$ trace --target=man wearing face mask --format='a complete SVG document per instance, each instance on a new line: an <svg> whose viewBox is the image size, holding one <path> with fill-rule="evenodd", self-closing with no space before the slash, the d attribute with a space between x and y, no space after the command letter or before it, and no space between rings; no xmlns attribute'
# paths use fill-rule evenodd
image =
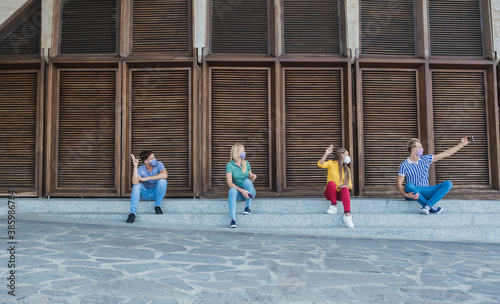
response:
<svg viewBox="0 0 500 304"><path fill-rule="evenodd" d="M435 204L445 196L451 189L453 185L450 181L445 181L439 184L433 186L429 186L429 168L432 163L441 160L454 154L469 143L468 138L464 137L459 144L436 155L423 155L423 148L419 139L410 139L407 143L407 149L410 155L399 167L397 185L398 189L404 196L406 200L416 200L422 207L419 212L426 215L430 213L439 214L443 209L440 207L435 207ZM406 186L403 188L403 182L406 178Z"/></svg>
<svg viewBox="0 0 500 304"><path fill-rule="evenodd" d="M165 195L167 188L167 180L168 174L162 162L157 161L152 151L141 151L140 158L144 164L138 168L139 161L135 158L134 154L131 154L134 168L132 178L133 188L131 196L131 202L130 213L126 222L132 224L135 220L135 215L137 211L137 206L140 199L146 200L155 201L155 214L164 214L160 206Z"/></svg>

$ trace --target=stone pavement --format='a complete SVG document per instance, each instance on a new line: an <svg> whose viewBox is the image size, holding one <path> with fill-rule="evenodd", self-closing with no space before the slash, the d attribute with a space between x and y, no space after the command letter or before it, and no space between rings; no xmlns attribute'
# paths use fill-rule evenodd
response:
<svg viewBox="0 0 500 304"><path fill-rule="evenodd" d="M8 262L11 257L8 251L6 219L2 219L0 240L3 248L0 254L1 271L0 302L33 303L135 303L382 303L500 303L500 244L490 243L359 239L248 233L238 229L200 230L145 227L115 223L111 225L22 220L17 222L15 252L15 297L8 295Z"/></svg>

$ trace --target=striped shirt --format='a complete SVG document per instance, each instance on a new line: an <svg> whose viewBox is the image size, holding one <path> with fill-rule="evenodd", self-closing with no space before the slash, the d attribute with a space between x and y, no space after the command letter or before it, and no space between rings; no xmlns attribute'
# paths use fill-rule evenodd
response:
<svg viewBox="0 0 500 304"><path fill-rule="evenodd" d="M406 177L406 183L412 183L418 187L424 187L429 186L429 168L433 160L434 155L422 155L416 163L411 161L409 157L400 165L398 175Z"/></svg>

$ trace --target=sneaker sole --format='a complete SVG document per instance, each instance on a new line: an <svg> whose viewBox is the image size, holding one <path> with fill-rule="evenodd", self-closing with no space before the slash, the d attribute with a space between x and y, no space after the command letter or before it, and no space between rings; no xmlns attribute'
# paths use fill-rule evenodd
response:
<svg viewBox="0 0 500 304"><path fill-rule="evenodd" d="M425 215L429 215L429 211L428 211L424 209L420 209L420 213Z"/></svg>
<svg viewBox="0 0 500 304"><path fill-rule="evenodd" d="M244 215L250 215L252 213L250 212L243 212Z"/></svg>
<svg viewBox="0 0 500 304"><path fill-rule="evenodd" d="M235 225L231 225L230 228L237 228L237 226Z"/></svg>
<svg viewBox="0 0 500 304"><path fill-rule="evenodd" d="M330 214L337 214L337 212L328 212L328 211L325 213Z"/></svg>

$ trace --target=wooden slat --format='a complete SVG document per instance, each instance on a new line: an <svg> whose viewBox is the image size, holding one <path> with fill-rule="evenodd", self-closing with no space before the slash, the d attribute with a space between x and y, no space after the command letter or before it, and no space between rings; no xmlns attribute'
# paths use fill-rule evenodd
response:
<svg viewBox="0 0 500 304"><path fill-rule="evenodd" d="M233 143L240 143L244 145L247 153L247 160L251 163L252 172L259 176L254 185L262 187L269 187L269 117L268 84L269 70L245 70L213 69L211 76L211 156L211 181L212 189L227 190L225 171L226 165L230 160L230 151Z"/></svg>
<svg viewBox="0 0 500 304"><path fill-rule="evenodd" d="M330 54L340 55L340 49L339 14L338 0L303 1L301 0L285 0L283 5L284 17L284 53L307 53Z"/></svg>
<svg viewBox="0 0 500 304"><path fill-rule="evenodd" d="M40 54L41 46L41 8L39 3L36 10L31 14L11 32L4 37L0 37L0 54L34 55Z"/></svg>
<svg viewBox="0 0 500 304"><path fill-rule="evenodd" d="M416 71L410 71L394 70L388 71L363 70L361 75L362 79L363 134L364 184L366 189L375 187L395 188L399 166L408 156L406 145L407 141L412 138L418 138Z"/></svg>
<svg viewBox="0 0 500 304"><path fill-rule="evenodd" d="M473 56L484 57L483 48L482 31L481 26L482 22L481 17L480 0L429 0L429 16L430 32L431 56Z"/></svg>
<svg viewBox="0 0 500 304"><path fill-rule="evenodd" d="M191 188L190 171L190 122L189 118L190 74L188 70L165 70L163 71L132 71L132 128L131 137L132 151L138 159L142 150L152 150L157 160L162 161L168 171L168 189L184 188Z"/></svg>
<svg viewBox="0 0 500 304"><path fill-rule="evenodd" d="M60 49L62 53L116 53L117 49L117 0L63 0L62 9L61 42Z"/></svg>
<svg viewBox="0 0 500 304"><path fill-rule="evenodd" d="M168 1L158 0L133 0L133 28L132 32L133 38L133 52L139 53L148 52L181 52L190 53L190 30L189 32L190 9L188 0L172 0Z"/></svg>
<svg viewBox="0 0 500 304"><path fill-rule="evenodd" d="M296 70L286 69L285 74L285 100L286 154L286 189L294 189L298 187L310 188L323 188L326 181L326 170L318 168L317 162L324 153L325 149L332 143L337 147L342 147L342 117L341 74L340 70Z"/></svg>
<svg viewBox="0 0 500 304"><path fill-rule="evenodd" d="M361 54L366 55L374 54L381 55L415 55L416 51L415 44L415 33L414 0L360 0L361 22Z"/></svg>
<svg viewBox="0 0 500 304"><path fill-rule="evenodd" d="M268 0L237 0L233 1L221 0L212 0L212 14L211 18L212 22L211 31L211 53L251 53L268 54Z"/></svg>
<svg viewBox="0 0 500 304"><path fill-rule="evenodd" d="M450 180L456 185L470 186L489 185L488 147L486 117L485 84L485 76L483 72L441 72L433 71L432 79L435 152L439 153L459 143L462 137L468 135L474 136L475 141L448 158L436 163L436 183L446 180Z"/></svg>
<svg viewBox="0 0 500 304"><path fill-rule="evenodd" d="M58 171L57 186L62 188L67 187L80 187L89 192L99 188L115 188L115 173L116 167L115 163L116 139L115 115L116 103L116 71L60 71L60 85L58 133Z"/></svg>
<svg viewBox="0 0 500 304"><path fill-rule="evenodd" d="M35 73L0 73L0 156L0 186L9 188L24 187L35 188L36 126L37 91L38 75Z"/></svg>

